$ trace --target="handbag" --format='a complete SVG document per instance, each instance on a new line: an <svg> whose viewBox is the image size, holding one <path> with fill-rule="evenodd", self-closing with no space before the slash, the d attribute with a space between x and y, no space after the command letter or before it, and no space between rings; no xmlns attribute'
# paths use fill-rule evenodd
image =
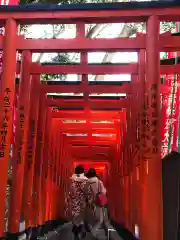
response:
<svg viewBox="0 0 180 240"><path fill-rule="evenodd" d="M101 188L99 180L98 183L98 193L97 191L95 202L96 206L103 207L106 205L107 205L107 198L105 194L101 192Z"/></svg>

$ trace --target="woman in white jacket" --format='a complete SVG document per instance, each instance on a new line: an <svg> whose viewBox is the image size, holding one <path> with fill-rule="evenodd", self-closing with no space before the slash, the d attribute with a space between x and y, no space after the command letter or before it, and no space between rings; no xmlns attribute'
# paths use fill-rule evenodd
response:
<svg viewBox="0 0 180 240"><path fill-rule="evenodd" d="M103 215L104 217L103 211L103 207L97 206L96 202L96 198L98 193L102 193L102 194L106 195L106 188L105 188L103 183L97 176L96 171L94 168L90 168L86 176L87 176L89 180L88 183L88 191L89 193L92 192L89 195L88 200L90 206L91 212L91 216L93 212L94 223L91 231L94 237L96 237L98 229L100 228L103 222Z"/></svg>

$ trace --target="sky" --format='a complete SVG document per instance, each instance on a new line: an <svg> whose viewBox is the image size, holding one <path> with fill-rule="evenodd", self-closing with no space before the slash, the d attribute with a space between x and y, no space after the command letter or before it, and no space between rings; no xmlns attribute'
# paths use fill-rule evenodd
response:
<svg viewBox="0 0 180 240"><path fill-rule="evenodd" d="M52 36L52 27L49 25L31 25L28 29L28 33L26 37L29 38L35 38L33 39L42 38L51 38ZM98 38L113 38L118 37L120 33L123 26L123 24L121 23L115 23L106 25L106 27L101 31L97 37ZM114 63L120 63L137 62L137 53L120 52L114 54L111 62ZM66 39L73 38L75 37L76 33L75 25L66 25L66 30L56 38L62 38ZM88 62L91 63L101 63L106 53L104 52L99 52L91 53L93 52L89 53L88 54ZM126 74L121 74L123 75L105 75L104 80L107 81L111 80L112 81L130 81L130 75ZM46 61L50 61L50 60L55 53L48 53L44 54L41 61L43 62ZM67 76L67 81L75 81L79 78L78 77L77 75L72 75L72 74ZM39 55L38 53L37 53L33 55L33 61L36 61ZM73 52L69 55L73 58L74 54ZM90 76L90 79L93 80L93 76ZM80 57L80 53L77 57L79 59Z"/></svg>
<svg viewBox="0 0 180 240"><path fill-rule="evenodd" d="M53 33L52 29L52 25L31 25L28 29L28 34L25 36L28 38L52 38ZM101 29L98 35L99 36L94 36L92 37L101 38L115 38L119 37L119 35L124 25L123 23L114 23L110 24L103 24L101 25ZM110 62L113 63L122 63L137 62L137 53L135 52L118 52L114 54ZM75 38L76 34L76 26L72 24L70 24L65 26L65 31L57 36L57 38L62 39L68 39ZM106 81L129 81L131 80L131 76L127 74L116 75L114 74L112 75L105 75L103 80ZM88 63L101 63L106 53L104 52L96 52L92 53L88 53ZM44 53L41 62L46 62L50 61L52 57L56 55L56 53ZM78 77L79 76L75 75L70 74L72 75L67 75L66 81L77 81ZM77 58L73 61L80 61L80 54L71 53L69 54L70 58L74 59L74 55ZM37 61L39 55L40 54L37 53L33 54L33 61ZM93 81L95 76L89 75L89 81ZM86 26L86 31L89 26L87 24Z"/></svg>

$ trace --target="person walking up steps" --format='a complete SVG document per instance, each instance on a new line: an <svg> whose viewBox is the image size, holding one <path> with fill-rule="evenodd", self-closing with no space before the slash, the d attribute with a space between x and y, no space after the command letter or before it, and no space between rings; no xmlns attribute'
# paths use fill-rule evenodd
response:
<svg viewBox="0 0 180 240"><path fill-rule="evenodd" d="M91 214L87 214L89 215L89 221L90 223L93 219L92 228L91 232L96 239L98 230L100 228L103 222L104 218L104 214L103 210L105 205L107 204L106 191L106 190L103 183L97 176L96 171L94 168L90 168L86 176L87 176L89 180L88 183L88 202L91 210Z"/></svg>
<svg viewBox="0 0 180 240"><path fill-rule="evenodd" d="M72 233L73 231L76 240L86 237L86 233L84 225L84 220L86 208L87 200L87 194L88 194L85 189L85 186L86 188L88 182L88 178L84 175L84 170L83 166L80 165L75 168L75 172L73 176L71 177L70 181L69 200L70 205L72 222L73 226ZM90 190L89 193L90 195Z"/></svg>

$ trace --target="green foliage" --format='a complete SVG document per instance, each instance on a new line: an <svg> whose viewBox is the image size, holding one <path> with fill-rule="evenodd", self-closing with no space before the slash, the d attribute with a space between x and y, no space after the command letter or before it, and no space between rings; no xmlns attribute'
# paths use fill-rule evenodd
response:
<svg viewBox="0 0 180 240"><path fill-rule="evenodd" d="M114 1L112 0L20 0L19 4L74 4L93 3L109 3ZM56 57L52 58L51 61L52 63L63 64L69 63L72 61L69 59L69 55L65 53L58 53ZM64 32L65 28L65 26L64 24L61 24L57 25L52 25L53 30L52 28L53 35L52 33L52 38L56 38L59 35ZM61 80L65 80L66 78L66 76L65 75L45 74L41 76L42 81L43 80L49 80L54 79L54 80L58 79ZM26 35L28 27L29 26L21 26L21 30L23 30ZM90 29L89 30L90 32Z"/></svg>
<svg viewBox="0 0 180 240"><path fill-rule="evenodd" d="M52 64L66 64L71 62L68 55L65 53L59 53L54 57L52 59ZM66 80L66 75L52 74L45 74L41 75L41 80L45 81L52 80Z"/></svg>
<svg viewBox="0 0 180 240"><path fill-rule="evenodd" d="M66 79L66 75L52 74L42 74L41 76L41 80L44 81L49 81L58 80L65 81Z"/></svg>
<svg viewBox="0 0 180 240"><path fill-rule="evenodd" d="M75 4L90 3L102 3L113 2L113 0L20 0L19 3L22 4L38 4L36 3L43 4Z"/></svg>
<svg viewBox="0 0 180 240"><path fill-rule="evenodd" d="M116 2L113 0L20 0L20 4L75 4L94 3L107 3ZM64 64L71 63L72 60L70 59L68 54L66 53L58 53L56 56L51 59L51 63L58 64ZM51 25L52 29L52 34L46 34L46 31L45 33L45 37L57 38L57 37L65 31L66 25L62 24L57 24L59 25ZM163 32L170 31L174 30L176 26L175 22L161 22L160 27L160 31ZM144 23L130 23L127 25L135 29L135 33L137 31L143 32L146 28L146 24ZM54 79L63 80L67 79L65 75L56 75L52 74L50 75L42 75L42 80L49 80ZM98 26L90 25L88 30L88 34L86 34L92 36L93 31L97 31L94 29ZM24 33L26 33L26 32L28 28L27 26L23 26ZM165 55L161 57L165 58Z"/></svg>
<svg viewBox="0 0 180 240"><path fill-rule="evenodd" d="M66 53L58 53L52 60L53 63L58 63L56 64L60 63L63 64L70 63L69 58L68 58Z"/></svg>
<svg viewBox="0 0 180 240"><path fill-rule="evenodd" d="M175 30L176 28L176 23L174 22L161 22L160 25L160 31L164 32L169 31Z"/></svg>

